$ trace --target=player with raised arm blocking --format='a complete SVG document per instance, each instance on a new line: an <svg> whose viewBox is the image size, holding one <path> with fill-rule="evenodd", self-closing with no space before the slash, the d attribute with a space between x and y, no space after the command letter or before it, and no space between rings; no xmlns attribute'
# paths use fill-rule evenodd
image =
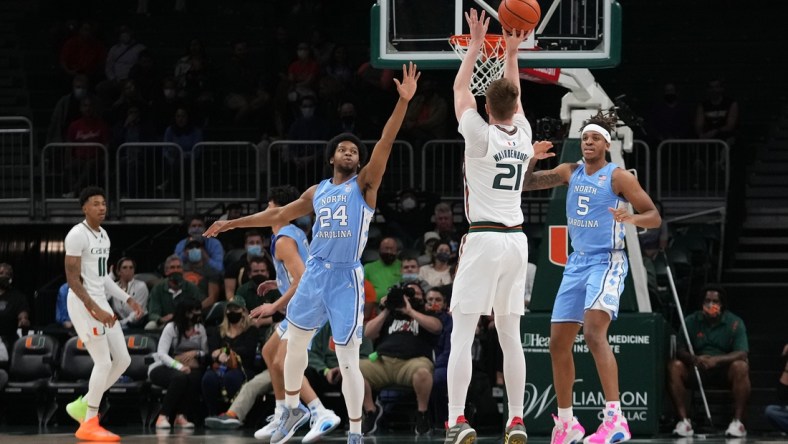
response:
<svg viewBox="0 0 788 444"><path fill-rule="evenodd" d="M503 78L493 81L486 91L486 110L489 116L489 124L479 115L470 86L475 61L480 53L489 23L483 11L480 17L475 9L464 15L470 28L471 40L454 82L454 104L460 132L465 140L465 211L470 227L459 248L459 264L453 287L451 348L447 370L449 405L446 444L471 443L476 439L476 432L466 421L463 415L472 372L471 349L479 317L494 312L499 341L504 355L504 376L508 399L508 416L504 439L505 444L524 444L528 438L522 418L526 370L520 335L520 318L524 311L523 299L528 253L528 243L522 227L523 217L521 206L523 177L531 159L551 157L547 150L553 145L549 142L538 142L532 145L532 130L522 110L517 49L528 33L520 31L504 36L507 55ZM490 260L490 251L496 252L496 260Z"/></svg>
<svg viewBox="0 0 788 444"><path fill-rule="evenodd" d="M346 401L350 424L348 443L362 443L361 427L364 384L359 367L359 347L362 341L364 309L364 278L360 258L367 240L369 226L377 200L377 194L394 141L403 121L408 105L414 95L419 75L415 64L403 67L403 81L395 79L399 98L367 165L362 167L367 155L366 148L359 138L349 133L340 134L327 143L326 159L333 168L332 177L312 186L292 203L231 221L217 221L206 231L205 236L213 236L232 228L268 226L283 224L314 212L316 216L306 269L287 309L288 330L285 336L288 340L284 365L285 405L278 428L270 440L272 444L286 442L309 418L308 409L299 403L299 395L307 359L307 347L315 331L329 321L331 326L342 378L342 390Z"/></svg>
<svg viewBox="0 0 788 444"><path fill-rule="evenodd" d="M81 424L75 435L79 439L87 441L119 441L120 437L101 427L99 423L98 410L103 394L114 384L131 363L123 332L107 300L107 295L127 304L136 312L137 318L143 314L143 308L130 296L121 290L110 276L108 265L110 250L110 238L100 224L105 218L107 209L104 191L97 187L89 187L82 190L79 200L86 219L73 227L65 237L65 268L69 291L67 301L68 314L78 335L94 362L87 393L65 407L69 415Z"/></svg>
<svg viewBox="0 0 788 444"><path fill-rule="evenodd" d="M632 438L627 422L621 411L616 359L607 341L607 331L612 320L616 319L628 266L625 248L625 222L644 228L660 228L661 217L650 197L642 188L633 174L605 160L617 119L613 114L603 115L601 111L586 122L581 132L583 163L563 163L550 170L527 173L525 183L526 190L544 189L567 184L566 209L568 231L574 251L568 259L554 305L551 322L550 350L558 410L550 444L567 444L581 440L586 432L572 412L572 393L575 374L572 346L582 325L585 340L593 356L606 400L603 421L595 433L584 439L586 444L606 444L622 442ZM628 203L632 204L638 214L629 213Z"/></svg>

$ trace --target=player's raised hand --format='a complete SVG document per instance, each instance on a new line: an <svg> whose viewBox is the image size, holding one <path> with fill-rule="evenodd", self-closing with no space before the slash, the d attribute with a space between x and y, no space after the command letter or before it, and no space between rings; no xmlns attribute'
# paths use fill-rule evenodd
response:
<svg viewBox="0 0 788 444"><path fill-rule="evenodd" d="M555 157L556 153L548 151L554 147L551 141L538 141L533 143L534 157L539 160L548 159L546 158Z"/></svg>
<svg viewBox="0 0 788 444"><path fill-rule="evenodd" d="M471 39L471 43L477 42L481 43L483 41L488 29L490 18L486 17L486 13L484 10L479 17L477 10L472 7L470 11L465 13L466 23L467 21L470 31Z"/></svg>
<svg viewBox="0 0 788 444"><path fill-rule="evenodd" d="M210 237L216 237L219 233L227 231L233 229L234 227L228 225L230 221L226 220L216 220L202 235L207 238Z"/></svg>
<svg viewBox="0 0 788 444"><path fill-rule="evenodd" d="M530 31L526 31L513 29L511 33L504 30L503 34L505 43L505 47L507 54L515 54L518 50L519 45L524 41L529 32Z"/></svg>
<svg viewBox="0 0 788 444"><path fill-rule="evenodd" d="M417 66L412 61L407 66L403 64L403 78L401 82L395 78L394 80L400 97L408 101L410 101L416 92L418 79L420 78L421 72L418 71Z"/></svg>

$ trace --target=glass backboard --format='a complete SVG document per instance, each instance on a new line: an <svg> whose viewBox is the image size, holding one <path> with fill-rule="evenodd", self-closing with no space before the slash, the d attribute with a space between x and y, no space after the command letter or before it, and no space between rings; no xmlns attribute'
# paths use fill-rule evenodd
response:
<svg viewBox="0 0 788 444"><path fill-rule="evenodd" d="M371 58L373 66L381 68L398 68L405 62L414 60L422 69L457 69L461 61L451 48L448 40L451 35L469 33L463 14L471 8L496 12L501 0L378 0L371 10ZM521 48L519 54L519 66L525 68L613 68L620 62L621 34L621 7L616 0L539 0L542 16L539 25ZM488 33L501 34L501 28L496 19L492 19Z"/></svg>

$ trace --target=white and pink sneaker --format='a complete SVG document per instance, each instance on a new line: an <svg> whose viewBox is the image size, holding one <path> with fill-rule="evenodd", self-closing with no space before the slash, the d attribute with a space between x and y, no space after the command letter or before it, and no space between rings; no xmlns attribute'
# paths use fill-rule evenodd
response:
<svg viewBox="0 0 788 444"><path fill-rule="evenodd" d="M554 415L552 415L555 423L551 437L551 444L573 444L580 443L585 435L585 431L578 421L576 417L574 417L569 421L565 421Z"/></svg>
<svg viewBox="0 0 788 444"><path fill-rule="evenodd" d="M615 413L611 411L595 433L585 438L584 444L613 444L631 440L631 434L626 419L619 413Z"/></svg>

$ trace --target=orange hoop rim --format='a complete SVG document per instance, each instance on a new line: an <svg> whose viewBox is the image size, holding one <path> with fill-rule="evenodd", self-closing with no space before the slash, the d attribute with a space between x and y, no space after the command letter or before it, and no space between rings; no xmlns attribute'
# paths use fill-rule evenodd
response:
<svg viewBox="0 0 788 444"><path fill-rule="evenodd" d="M505 54L505 46L500 43L504 40L504 36L500 34L486 34L484 38L486 44L482 46L482 52L485 58L493 57L502 58ZM452 35L449 37L449 41L454 47L467 48L471 40L471 34L460 34L458 35ZM497 51L494 51L497 47Z"/></svg>

